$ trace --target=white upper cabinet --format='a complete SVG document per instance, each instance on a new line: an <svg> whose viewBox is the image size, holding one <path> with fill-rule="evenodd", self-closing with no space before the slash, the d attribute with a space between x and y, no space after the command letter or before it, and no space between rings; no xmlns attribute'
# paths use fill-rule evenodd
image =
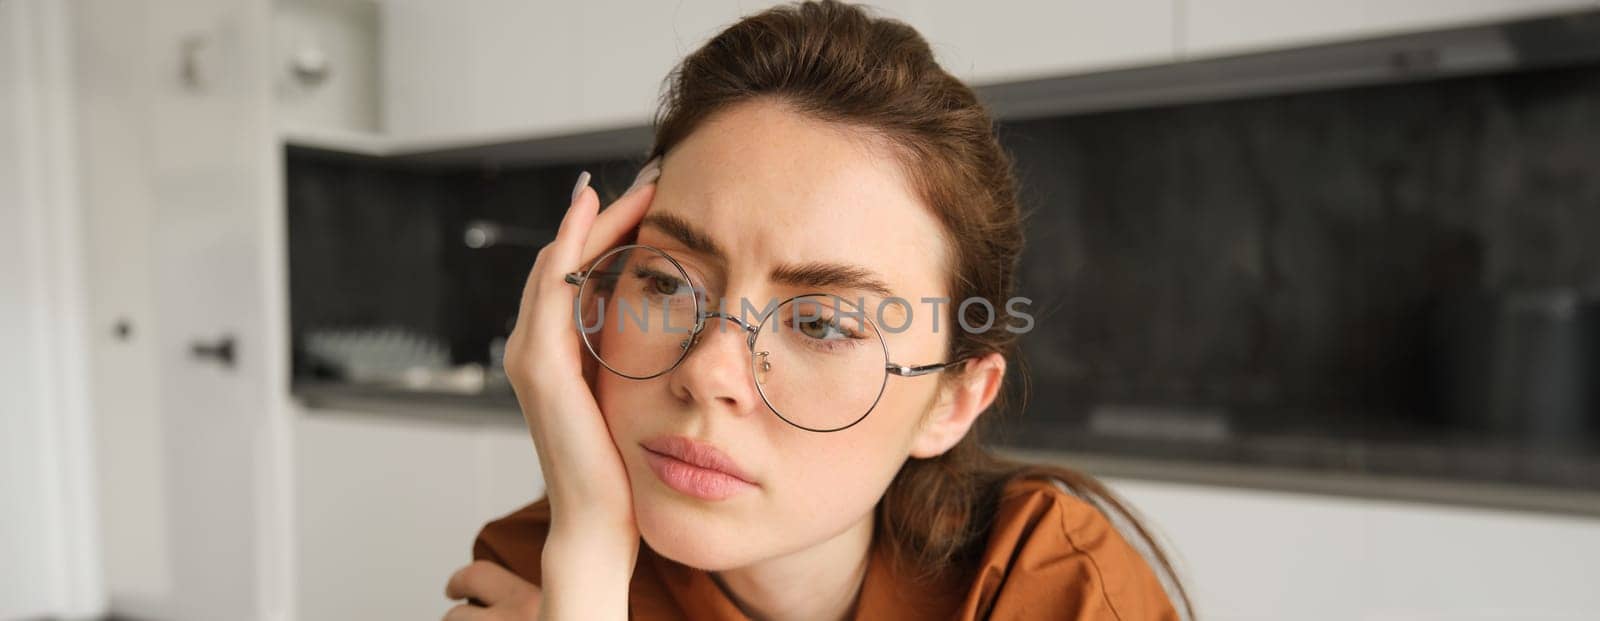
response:
<svg viewBox="0 0 1600 621"><path fill-rule="evenodd" d="M390 0L381 6L384 132L408 144L468 142L532 137L647 124L654 111L663 80L681 57L742 15L765 8L772 3L728 0L698 0L694 2L641 2L622 0L597 0L580 3L534 3L521 0L473 0L447 3L430 0Z"/></svg>
<svg viewBox="0 0 1600 621"><path fill-rule="evenodd" d="M1540 16L1600 7L1599 0L1177 0L1181 4L1182 23L1179 38L1180 50L1184 58L1197 58L1317 44L1433 29L1480 24L1515 18Z"/></svg>
<svg viewBox="0 0 1600 621"><path fill-rule="evenodd" d="M378 32L377 5L370 0L277 0L273 3L272 56L269 66L279 125L288 128L312 128L326 131L376 132L380 125L379 111Z"/></svg>
<svg viewBox="0 0 1600 621"><path fill-rule="evenodd" d="M958 77L976 85L1171 62L1177 58L1174 34L1174 0L1060 0L1045 2L1034 0L991 0L983 3L960 0L923 0L919 3L908 3L909 21L929 39L942 65Z"/></svg>
<svg viewBox="0 0 1600 621"><path fill-rule="evenodd" d="M744 15L763 10L776 2L720 0L700 0L689 2L640 2L632 0L603 0L582 3L578 45L571 57L571 69L579 78L578 106L581 125L597 127L614 127L646 124L654 113L668 73L685 55L699 47L712 36Z"/></svg>
<svg viewBox="0 0 1600 621"><path fill-rule="evenodd" d="M670 69L724 26L777 3L763 0L698 0L690 3L602 0L580 3L532 3L519 0L474 0L446 3L433 0L387 0L379 5L382 129L392 150L402 151L648 124ZM880 15L901 19L918 28L930 41L940 61L957 76L977 84L1174 61L1176 57L1173 0L1125 0L1121 2L1001 0L982 4L952 0L889 0L870 3Z"/></svg>
<svg viewBox="0 0 1600 621"><path fill-rule="evenodd" d="M380 5L380 51L383 133L400 139L489 138L501 132L531 133L571 124L579 120L579 66L587 63L580 51L582 12L578 3L537 3L518 0L473 0L462 2L438 2L431 0L394 0Z"/></svg>
<svg viewBox="0 0 1600 621"><path fill-rule="evenodd" d="M646 125L650 121L669 71L688 53L736 19L776 4L769 0L701 0L689 1L594 0L580 3L528 2L524 0L382 0L376 2L377 127L367 150L377 153L398 153ZM1161 64L1185 60L1600 8L1600 0L1126 0L1111 2L1085 0L882 0L870 3L879 14L908 21L927 37L942 65L971 84L982 85ZM309 30L291 16L280 19L280 31ZM308 98L295 113L309 117L317 102ZM332 10L301 10L299 14L338 14ZM321 109L347 115L345 109L324 104ZM306 4L308 0L277 0L282 5ZM353 46L334 44L330 56ZM292 50L294 40L279 43Z"/></svg>

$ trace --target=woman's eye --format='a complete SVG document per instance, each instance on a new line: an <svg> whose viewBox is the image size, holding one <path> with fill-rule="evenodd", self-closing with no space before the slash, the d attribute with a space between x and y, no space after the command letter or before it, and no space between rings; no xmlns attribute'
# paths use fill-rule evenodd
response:
<svg viewBox="0 0 1600 621"><path fill-rule="evenodd" d="M655 292L662 295L673 295L679 290L680 284L677 279L657 276L651 279L652 285Z"/></svg>
<svg viewBox="0 0 1600 621"><path fill-rule="evenodd" d="M820 340L833 340L845 338L853 338L853 335L835 322L827 319L814 319L816 320L803 321L799 323L799 331L807 337Z"/></svg>
<svg viewBox="0 0 1600 621"><path fill-rule="evenodd" d="M647 292L654 295L667 296L687 295L690 285L680 278L652 270L640 269L634 275L644 281L643 286Z"/></svg>

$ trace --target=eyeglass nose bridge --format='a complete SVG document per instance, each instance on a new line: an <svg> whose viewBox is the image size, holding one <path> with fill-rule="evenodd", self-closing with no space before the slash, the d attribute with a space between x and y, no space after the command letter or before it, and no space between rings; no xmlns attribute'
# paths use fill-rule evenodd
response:
<svg viewBox="0 0 1600 621"><path fill-rule="evenodd" d="M771 352L765 351L755 352L755 343L764 320L753 325L742 318L725 312L715 311L701 313L692 337L684 342L685 352L697 344L707 324L707 320L718 318L726 319L743 329L746 333L746 345L752 357L752 368L755 373L755 381L759 384L765 384L767 374L772 368L772 364L769 358Z"/></svg>
<svg viewBox="0 0 1600 621"><path fill-rule="evenodd" d="M720 318L728 320L745 331L747 348L754 352L754 345L760 329L759 323L754 325L735 315L720 311L702 312L695 328L693 337L686 347L691 347L699 341L700 336L704 331L710 319Z"/></svg>

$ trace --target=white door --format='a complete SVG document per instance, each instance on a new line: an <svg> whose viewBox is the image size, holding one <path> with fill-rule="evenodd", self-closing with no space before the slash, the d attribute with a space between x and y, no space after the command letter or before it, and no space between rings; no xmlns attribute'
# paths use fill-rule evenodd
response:
<svg viewBox="0 0 1600 621"><path fill-rule="evenodd" d="M286 382L280 156L272 124L268 74L270 5L266 0L143 0L132 2L81 0L72 4L90 273L91 336L107 585L114 614L169 619L257 619L287 617L289 592L288 443L284 413Z"/></svg>

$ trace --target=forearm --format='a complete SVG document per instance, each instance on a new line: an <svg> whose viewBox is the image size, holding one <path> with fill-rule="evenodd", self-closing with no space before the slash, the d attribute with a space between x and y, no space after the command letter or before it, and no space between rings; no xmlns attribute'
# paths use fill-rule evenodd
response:
<svg viewBox="0 0 1600 621"><path fill-rule="evenodd" d="M550 621L624 619L628 618L629 587L638 551L638 536L612 532L602 532L592 529L564 531L558 526L546 540L542 560L542 598L539 619Z"/></svg>

